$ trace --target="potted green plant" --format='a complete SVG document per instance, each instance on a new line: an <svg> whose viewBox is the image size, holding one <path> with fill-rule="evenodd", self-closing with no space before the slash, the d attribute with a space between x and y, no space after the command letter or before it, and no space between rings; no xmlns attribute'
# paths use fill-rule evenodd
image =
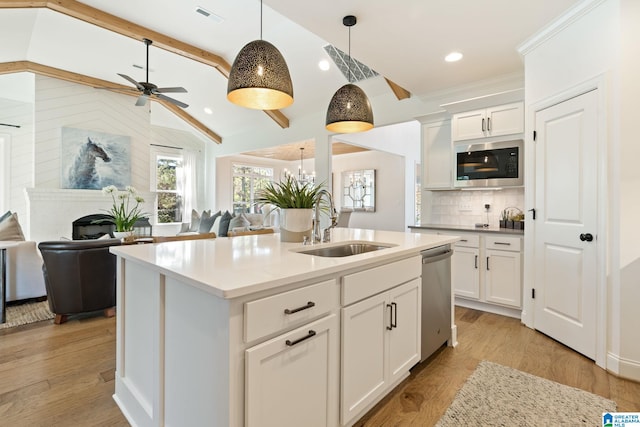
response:
<svg viewBox="0 0 640 427"><path fill-rule="evenodd" d="M144 203L144 199L138 195L136 189L131 186L127 186L124 192L119 192L116 186L110 185L102 189L102 193L106 195L110 195L113 203L110 209L106 211L115 225L114 237L121 238L125 238L133 234L133 228L136 221L146 215L140 207L140 203Z"/></svg>
<svg viewBox="0 0 640 427"><path fill-rule="evenodd" d="M294 242L302 242L305 236L310 239L313 226L313 209L319 201L319 196L322 189L322 184L316 185L309 183L304 184L300 183L293 177L287 176L284 181L278 182L272 182L267 184L257 192L256 202L262 204L268 204L273 206L280 211L280 233L281 241Z"/></svg>

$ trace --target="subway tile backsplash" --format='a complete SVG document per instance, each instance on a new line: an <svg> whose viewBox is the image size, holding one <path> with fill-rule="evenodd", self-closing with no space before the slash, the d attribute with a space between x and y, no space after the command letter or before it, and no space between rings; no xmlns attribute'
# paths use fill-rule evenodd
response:
<svg viewBox="0 0 640 427"><path fill-rule="evenodd" d="M498 227L501 211L508 207L516 207L524 211L524 188L510 188L501 190L445 191L428 191L423 193L422 204L422 224L431 224L454 225L472 226L478 223L487 223L493 227ZM484 207L488 203L490 207L488 214Z"/></svg>

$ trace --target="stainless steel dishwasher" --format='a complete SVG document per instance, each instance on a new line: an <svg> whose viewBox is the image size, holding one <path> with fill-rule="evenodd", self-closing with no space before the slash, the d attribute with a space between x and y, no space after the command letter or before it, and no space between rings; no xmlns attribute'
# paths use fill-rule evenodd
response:
<svg viewBox="0 0 640 427"><path fill-rule="evenodd" d="M453 253L450 245L444 245L429 249L421 252L422 258L422 321L421 362L426 359L451 338L451 257Z"/></svg>

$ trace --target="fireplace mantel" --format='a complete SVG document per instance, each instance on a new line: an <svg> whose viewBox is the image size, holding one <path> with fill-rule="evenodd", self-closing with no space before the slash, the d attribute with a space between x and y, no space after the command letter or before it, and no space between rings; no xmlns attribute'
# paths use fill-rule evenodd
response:
<svg viewBox="0 0 640 427"><path fill-rule="evenodd" d="M101 190L88 190L41 188L26 188L27 216L26 221L21 218L20 222L23 226L23 230L30 240L37 241L68 239L72 239L72 221L80 217L87 215L106 212L112 204L112 199L110 195L104 195ZM155 193L139 191L139 195L146 201L142 205L142 211L150 213L154 211Z"/></svg>

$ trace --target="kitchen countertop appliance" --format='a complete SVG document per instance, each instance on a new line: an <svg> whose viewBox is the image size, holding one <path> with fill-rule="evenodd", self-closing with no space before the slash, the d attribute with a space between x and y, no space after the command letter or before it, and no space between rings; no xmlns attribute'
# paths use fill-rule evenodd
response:
<svg viewBox="0 0 640 427"><path fill-rule="evenodd" d="M422 323L421 362L426 359L451 338L452 295L451 284L451 258L453 251L450 244L429 249L421 252L422 260Z"/></svg>

